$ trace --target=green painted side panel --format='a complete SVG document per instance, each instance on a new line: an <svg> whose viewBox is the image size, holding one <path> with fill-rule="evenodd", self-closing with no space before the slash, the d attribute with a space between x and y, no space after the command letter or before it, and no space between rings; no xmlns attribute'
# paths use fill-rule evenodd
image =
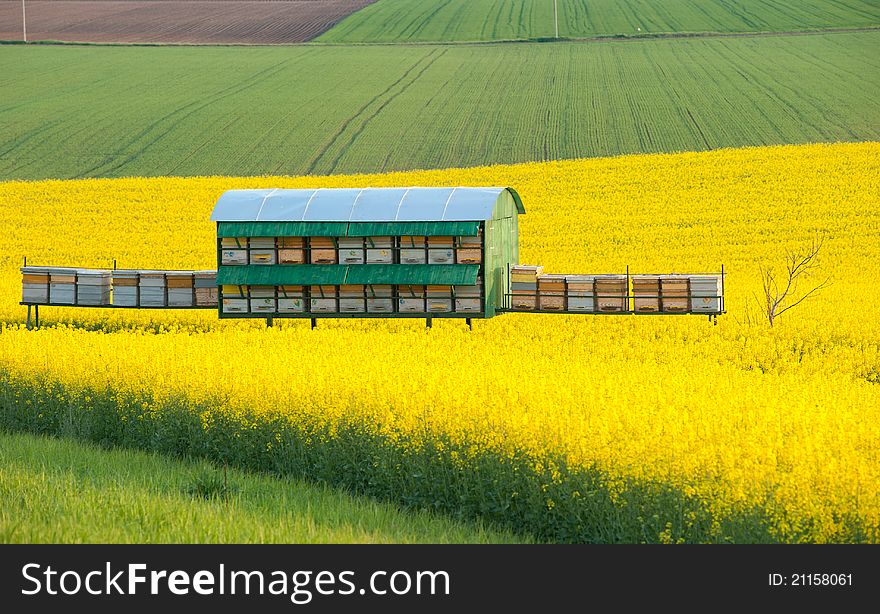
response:
<svg viewBox="0 0 880 614"><path fill-rule="evenodd" d="M476 236L480 222L369 222L359 223L337 222L219 222L217 234L218 238L247 237L323 236Z"/></svg>
<svg viewBox="0 0 880 614"><path fill-rule="evenodd" d="M349 223L348 236L474 236L478 235L479 222L461 221L457 222L375 222Z"/></svg>
<svg viewBox="0 0 880 614"><path fill-rule="evenodd" d="M221 238L232 237L283 237L306 236L345 236L349 226L348 222L219 222L217 236Z"/></svg>
<svg viewBox="0 0 880 614"><path fill-rule="evenodd" d="M524 212L521 201L509 190L500 193L493 217L485 223L485 254L484 258L485 292L485 318L493 317L497 308L503 305L504 295L510 293L509 265L518 263L518 215Z"/></svg>
<svg viewBox="0 0 880 614"><path fill-rule="evenodd" d="M403 284L426 285L475 285L478 275L480 265L445 265L368 264L349 266L345 284L359 284L394 285Z"/></svg>
<svg viewBox="0 0 880 614"><path fill-rule="evenodd" d="M256 265L254 266L222 266L218 267L217 285L340 285L345 283L348 266L342 265Z"/></svg>

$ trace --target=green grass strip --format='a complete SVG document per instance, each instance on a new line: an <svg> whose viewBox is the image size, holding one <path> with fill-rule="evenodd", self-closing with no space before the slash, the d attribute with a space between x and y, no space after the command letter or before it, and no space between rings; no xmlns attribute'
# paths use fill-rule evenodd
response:
<svg viewBox="0 0 880 614"><path fill-rule="evenodd" d="M251 474L202 461L184 461L132 450L107 450L88 443L23 434L0 433L0 543L267 543L487 543L520 541L524 538L485 528L477 524L458 522L424 512L401 511L397 506L362 497L355 497L325 485L311 485L291 479Z"/></svg>

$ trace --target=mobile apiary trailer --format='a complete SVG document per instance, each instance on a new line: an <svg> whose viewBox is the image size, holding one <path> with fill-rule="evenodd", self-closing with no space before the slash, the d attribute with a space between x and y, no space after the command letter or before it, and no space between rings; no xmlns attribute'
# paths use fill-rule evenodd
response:
<svg viewBox="0 0 880 614"><path fill-rule="evenodd" d="M318 318L425 318L429 327L433 318L490 318L509 311L554 314L659 315L688 314L707 315L712 322L725 311L723 265L720 273L630 275L629 270L606 274L545 274L543 266L519 264L518 216L526 213L520 196L510 187L394 187L384 188L263 189L226 191L216 202L210 219L216 224L216 271L120 269L109 270L49 267L23 266L22 304L28 307L28 328L32 307L39 326L39 305L143 309L217 309L220 318L262 318L270 325L275 318L311 318L313 328Z"/></svg>
<svg viewBox="0 0 880 614"><path fill-rule="evenodd" d="M220 197L211 216L217 227L217 283L220 289L219 314L221 318L264 317L294 318L341 317L445 317L490 318L497 314L510 290L509 268L518 262L518 216L525 213L521 199L513 188L489 187L412 187L406 188L229 190Z"/></svg>

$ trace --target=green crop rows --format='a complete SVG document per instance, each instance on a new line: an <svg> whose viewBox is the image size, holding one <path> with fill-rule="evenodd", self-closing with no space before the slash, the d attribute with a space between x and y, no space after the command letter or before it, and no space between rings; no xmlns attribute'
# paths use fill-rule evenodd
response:
<svg viewBox="0 0 880 614"><path fill-rule="evenodd" d="M880 25L880 4L871 0L558 0L559 36L572 38L622 35L628 36L665 33L788 31L829 28L875 27ZM326 42L475 41L543 38L555 36L553 0L380 0L350 16L317 39Z"/></svg>
<svg viewBox="0 0 880 614"><path fill-rule="evenodd" d="M698 150L730 146L880 139L880 56L870 52L880 44L880 31L800 36L598 43L504 44L480 46L422 46L243 48L12 46L0 49L0 178L63 178L97 176L315 174L431 168L647 152Z"/></svg>

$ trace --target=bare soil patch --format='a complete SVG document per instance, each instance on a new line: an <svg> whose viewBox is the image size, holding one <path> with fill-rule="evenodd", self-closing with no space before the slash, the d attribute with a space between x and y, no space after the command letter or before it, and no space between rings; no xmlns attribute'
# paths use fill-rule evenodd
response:
<svg viewBox="0 0 880 614"><path fill-rule="evenodd" d="M307 41L327 30L348 15L376 0L77 0L27 0L27 40L54 40L75 42L174 43L205 44L281 44ZM22 8L20 0L0 0L0 40L22 40Z"/></svg>

